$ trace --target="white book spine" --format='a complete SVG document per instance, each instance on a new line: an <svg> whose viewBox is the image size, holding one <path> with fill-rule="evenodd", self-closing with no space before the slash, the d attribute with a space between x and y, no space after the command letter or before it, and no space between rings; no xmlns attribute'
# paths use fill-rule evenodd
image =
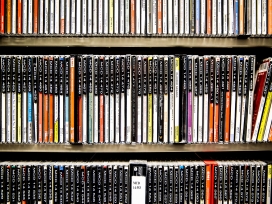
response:
<svg viewBox="0 0 272 204"><path fill-rule="evenodd" d="M184 23L185 27L184 30L186 35L190 34L189 33L189 27L190 29L189 20L189 0L183 0L185 1L184 12L185 17L184 18L185 22ZM182 15L182 12L181 13Z"/></svg>
<svg viewBox="0 0 272 204"><path fill-rule="evenodd" d="M38 118L37 120L38 116L37 102L35 102L34 105L34 130L33 135L34 141L32 142L37 143L38 141L38 137L37 137L38 135L37 128L38 124L37 126L38 122Z"/></svg>
<svg viewBox="0 0 272 204"><path fill-rule="evenodd" d="M266 126L265 125L265 130L263 138L263 142L267 142L268 138L271 125L272 119L272 108L270 107L269 113Z"/></svg>
<svg viewBox="0 0 272 204"><path fill-rule="evenodd" d="M235 113L236 107L236 91L231 91L231 114L230 129L230 142L234 142L235 140L234 135L235 137L235 122L236 114L235 116L236 111Z"/></svg>
<svg viewBox="0 0 272 204"><path fill-rule="evenodd" d="M88 0L88 8L87 13L88 17L86 18L88 18L87 23L87 30L88 34L92 34L93 22L92 23L93 18L91 17L93 17L92 12L92 0Z"/></svg>
<svg viewBox="0 0 272 204"><path fill-rule="evenodd" d="M82 23L81 34L84 34L84 36L87 32L87 0L82 0Z"/></svg>
<svg viewBox="0 0 272 204"><path fill-rule="evenodd" d="M87 94L83 94L82 99L83 97L82 101L83 99L82 104L83 102L83 117L82 115L83 119L82 132L82 141L83 143L87 143Z"/></svg>
<svg viewBox="0 0 272 204"><path fill-rule="evenodd" d="M153 143L157 143L158 141L158 121L157 123L158 117L158 94L153 93ZM154 79L154 75L156 74L154 74L156 71L158 75L158 70L155 70L155 64L154 62L159 60L157 56L154 56L153 59L153 81Z"/></svg>
<svg viewBox="0 0 272 204"><path fill-rule="evenodd" d="M220 35L222 34L222 0L217 0L217 34Z"/></svg>
<svg viewBox="0 0 272 204"><path fill-rule="evenodd" d="M65 30L65 5L64 0L60 0L60 33L63 34L64 34Z"/></svg>
<svg viewBox="0 0 272 204"><path fill-rule="evenodd" d="M192 78L192 86L193 94L192 92L193 98L193 123L192 127L193 125L193 130L192 134L193 138L193 143L196 143L198 140L198 96L196 96L194 92L195 88L194 85L195 81L194 77L196 76L194 76L195 70L195 64L194 60L195 58L193 57L192 69L192 73L193 77Z"/></svg>
<svg viewBox="0 0 272 204"><path fill-rule="evenodd" d="M143 109L142 108L142 93L140 90L141 95L137 94L137 140L136 138L137 143L141 143L142 141L142 115L143 117L142 113ZM142 66L142 58L143 57L139 56L137 58L137 75L139 72L142 78L143 71ZM141 85L143 84L141 78L140 81ZM139 87L137 87L137 92L135 93L138 93L138 89ZM137 81L139 81L138 79L137 77ZM142 86L140 87L141 89L142 87Z"/></svg>
<svg viewBox="0 0 272 204"><path fill-rule="evenodd" d="M63 143L64 141L64 113L61 111L64 110L64 97L65 96L61 95L59 97L60 102L59 100L59 108L60 112L59 117L59 131L60 129L59 134L59 143Z"/></svg>
<svg viewBox="0 0 272 204"><path fill-rule="evenodd" d="M168 143L168 94L164 94L164 113L163 124L164 122L163 127L164 125L163 129L164 133L163 131L164 138L163 136L163 141L164 143Z"/></svg>
<svg viewBox="0 0 272 204"><path fill-rule="evenodd" d="M267 33L267 11L268 13L267 8L267 0L262 0L262 35L266 35Z"/></svg>
<svg viewBox="0 0 272 204"><path fill-rule="evenodd" d="M244 142L243 139L244 127L245 119L244 121L245 117L246 112L245 114L246 99L247 101L246 96L244 96L240 97L242 98L242 103L241 118L240 133L240 142Z"/></svg>
<svg viewBox="0 0 272 204"><path fill-rule="evenodd" d="M54 18L55 8L54 4L54 0L50 0L50 6L49 4L50 8L50 15L49 20L50 18L49 23L49 32L50 34L54 34L54 20L55 20Z"/></svg>
<svg viewBox="0 0 272 204"><path fill-rule="evenodd" d="M12 143L15 143L16 141L16 131L17 127L16 118L17 115L15 114L17 113L16 102L17 94L14 92L12 92Z"/></svg>
<svg viewBox="0 0 272 204"><path fill-rule="evenodd" d="M105 143L109 143L110 126L110 120L109 122L110 112L109 95L105 95L104 99L105 105L105 136L104 141Z"/></svg>
<svg viewBox="0 0 272 204"><path fill-rule="evenodd" d="M103 33L103 2L102 0L98 0L98 33L101 34Z"/></svg>
<svg viewBox="0 0 272 204"><path fill-rule="evenodd" d="M116 93L115 96L115 110L114 108L115 112L115 143L120 143L120 93Z"/></svg>
<svg viewBox="0 0 272 204"><path fill-rule="evenodd" d="M18 0L12 0L12 28L11 32L12 34L16 34L16 25L17 25L16 21L17 23L16 19L17 19L16 15L17 11L16 13L17 6L17 2L16 1Z"/></svg>
<svg viewBox="0 0 272 204"><path fill-rule="evenodd" d="M130 30L130 2L129 0L125 0L125 34L129 34Z"/></svg>
<svg viewBox="0 0 272 204"><path fill-rule="evenodd" d="M174 15L173 22L174 20L173 25L174 23L173 27L174 27L173 31L175 35L177 35L179 30L179 11L178 0L174 0L174 5L173 5L174 7L173 12L174 10Z"/></svg>
<svg viewBox="0 0 272 204"><path fill-rule="evenodd" d="M208 130L209 130L208 126L209 124L208 120L209 112L209 105L208 94L204 94L204 110L203 112L204 116L203 114L204 120L203 118L204 122L203 135L203 143L207 143L208 141Z"/></svg>
<svg viewBox="0 0 272 204"><path fill-rule="evenodd" d="M201 30L200 32L203 36L206 32L206 0L201 0L201 24L200 26Z"/></svg>
<svg viewBox="0 0 272 204"><path fill-rule="evenodd" d="M126 117L126 143L131 143L131 117L128 116L131 116L131 57L129 54L126 58L126 71L127 77L125 78L129 79L126 83Z"/></svg>
<svg viewBox="0 0 272 204"><path fill-rule="evenodd" d="M124 34L125 24L125 9L124 0L120 0L120 32L118 33L123 34Z"/></svg>
<svg viewBox="0 0 272 204"><path fill-rule="evenodd" d="M234 31L234 9L233 11L234 7L233 4L233 0L229 0L228 3L228 21L229 19L228 24L228 33L229 35L233 35Z"/></svg>
<svg viewBox="0 0 272 204"><path fill-rule="evenodd" d="M139 35L141 31L141 0L136 0L136 34L137 34Z"/></svg>
<svg viewBox="0 0 272 204"><path fill-rule="evenodd" d="M168 3L168 34L173 34L173 4L172 0L169 0Z"/></svg>
<svg viewBox="0 0 272 204"><path fill-rule="evenodd" d="M59 124L59 106L58 95L54 95L54 129L56 126L55 124ZM59 136L54 135L54 138L55 136L54 140L55 143L59 143L57 142L59 141L56 141L55 142L55 138L60 139L57 137Z"/></svg>
<svg viewBox="0 0 272 204"><path fill-rule="evenodd" d="M203 95L204 91L203 88L205 85L204 81L204 77L201 79L203 79L202 84L203 84L202 89L202 95L199 94L198 99L198 112L197 110L198 114L198 142L202 143L203 141ZM199 76L201 71L202 72L202 76L204 76L203 67L203 59L202 61L202 71L199 64ZM200 82L200 78L198 81ZM202 57L200 58L204 59ZM198 92L200 91L199 89Z"/></svg>
<svg viewBox="0 0 272 204"><path fill-rule="evenodd" d="M125 141L125 92L122 92L122 90L120 92L120 142L124 143ZM121 61L122 64L122 59L124 62L124 64L123 64L121 69L125 69L125 58L124 56L124 60L122 58ZM121 84L121 89L122 89L122 85ZM121 77L121 81L123 80ZM124 71L125 73L125 70Z"/></svg>
<svg viewBox="0 0 272 204"><path fill-rule="evenodd" d="M27 13L28 7L28 0L23 0L23 6L22 19L23 23L22 24L22 30L23 34L27 34L28 17L28 11Z"/></svg>
<svg viewBox="0 0 272 204"><path fill-rule="evenodd" d="M151 4L152 6L152 0L147 0L146 3L146 34L148 34L148 35L152 33L152 29L151 24L152 26L151 22L152 24L152 9Z"/></svg>
<svg viewBox="0 0 272 204"><path fill-rule="evenodd" d="M40 0L39 5L39 33L42 34L44 33L44 0Z"/></svg>
<svg viewBox="0 0 272 204"><path fill-rule="evenodd" d="M184 0L179 0L179 13L178 11L179 15L179 34L182 34L180 35L184 34L185 30L184 31L185 23L185 16L184 18L185 9Z"/></svg>
<svg viewBox="0 0 272 204"><path fill-rule="evenodd" d="M70 5L70 1L65 1L65 32L66 34L70 34L70 22L71 24L70 17L71 17L70 14L71 14L70 9L71 9Z"/></svg>
<svg viewBox="0 0 272 204"><path fill-rule="evenodd" d="M174 94L175 92L174 98L175 96L174 103L174 107L175 113L179 113L180 109L179 110L180 94L180 64L179 66L180 61L179 57L175 57L174 74ZM179 114L175 114L174 117L175 132L175 136L178 135L179 135Z"/></svg>
<svg viewBox="0 0 272 204"><path fill-rule="evenodd" d="M76 34L79 34L77 35L81 34L81 0L76 0Z"/></svg>
<svg viewBox="0 0 272 204"><path fill-rule="evenodd" d="M141 0L141 33L142 35L146 34L146 0Z"/></svg>
<svg viewBox="0 0 272 204"><path fill-rule="evenodd" d="M240 126L242 111L242 97L238 95L237 97L236 112L236 120L235 125L236 123L235 130L235 142L239 142L240 140Z"/></svg>
<svg viewBox="0 0 272 204"><path fill-rule="evenodd" d="M7 143L10 143L11 141L11 93L6 93L6 97L7 95L6 100L7 100L6 103L6 118L7 116L6 121L6 139Z"/></svg>
<svg viewBox="0 0 272 204"><path fill-rule="evenodd" d="M76 24L75 26L76 22L76 5L75 1L77 0L71 0L71 23L70 21L71 25L71 29L70 34L75 34L76 26L75 28Z"/></svg>
<svg viewBox="0 0 272 204"><path fill-rule="evenodd" d="M60 7L59 2L60 4L59 0L55 0L55 34L59 34L60 32L59 33L60 23L59 19L60 13L59 14L60 10L59 5Z"/></svg>
<svg viewBox="0 0 272 204"><path fill-rule="evenodd" d="M218 28L217 21L217 14L218 16L217 9L217 0L212 0L212 35L216 35L217 33L217 26Z"/></svg>
<svg viewBox="0 0 272 204"><path fill-rule="evenodd" d="M2 119L1 123L2 121L2 129L1 134L2 138L1 142L4 143L6 142L6 121L5 123L6 119L5 121L6 117L6 111L5 113L6 108L5 105L6 107L5 100L6 102L5 97L6 94L4 93L2 93L2 100L1 98L2 102L2 113L1 115Z"/></svg>
<svg viewBox="0 0 272 204"><path fill-rule="evenodd" d="M23 92L23 102L22 100L23 108L23 114L22 118L23 122L23 128L22 126L23 131L22 138L22 142L25 143L27 142L27 93L25 92ZM3 97L3 94L2 97L2 111L3 109L3 102L5 101ZM4 125L5 118L3 121L3 115L2 117L2 122ZM2 139L3 137L3 126L2 128Z"/></svg>
<svg viewBox="0 0 272 204"><path fill-rule="evenodd" d="M93 5L93 14L92 12L93 16L93 34L97 34L97 20L98 22L97 18L98 14L97 7L97 0L94 0L92 1Z"/></svg>
<svg viewBox="0 0 272 204"><path fill-rule="evenodd" d="M262 34L262 0L257 0L257 34L260 35Z"/></svg>
<svg viewBox="0 0 272 204"><path fill-rule="evenodd" d="M28 0L28 34L32 34L33 32L33 0Z"/></svg>
<svg viewBox="0 0 272 204"><path fill-rule="evenodd" d="M98 135L99 129L98 125L99 123L99 118L98 114L99 108L98 99L98 95L94 95L94 108L93 110L94 114L93 112L94 118L94 136L93 141L94 143L98 143L98 139L99 139Z"/></svg>
<svg viewBox="0 0 272 204"><path fill-rule="evenodd" d="M259 128L261 121L263 111L265 103L265 98L266 97L262 96L260 104L259 109L257 116L256 122L254 128L252 139L252 142L256 142L258 134Z"/></svg>
<svg viewBox="0 0 272 204"><path fill-rule="evenodd" d="M108 22L109 16L109 6L108 2L109 4L108 0L104 0L103 4L104 8L104 21L103 25L104 23L104 28L103 32L104 34L108 34L108 26L109 24L108 25L109 20Z"/></svg>
<svg viewBox="0 0 272 204"><path fill-rule="evenodd" d="M147 143L147 128L148 122L147 109L148 105L147 100L147 95L143 95L142 113L143 117L142 115L142 133L143 131L142 138L142 143Z"/></svg>
<svg viewBox="0 0 272 204"><path fill-rule="evenodd" d="M163 25L162 23L163 27L163 34L167 34L167 32L168 28L167 30L168 25L167 22L168 24L167 19L167 0L163 0L162 13L162 19Z"/></svg>
<svg viewBox="0 0 272 204"><path fill-rule="evenodd" d="M256 35L257 33L257 23L256 25L257 19L257 15L256 10L257 12L256 7L257 9L256 1L258 0L252 0L252 9L251 13L252 13L251 17L252 27L251 25L252 31L252 35Z"/></svg>
<svg viewBox="0 0 272 204"><path fill-rule="evenodd" d="M227 35L228 31L228 0L223 0L223 34L226 35Z"/></svg>
<svg viewBox="0 0 272 204"><path fill-rule="evenodd" d="M153 0L152 5L152 34L157 34L157 1L155 0Z"/></svg>
<svg viewBox="0 0 272 204"><path fill-rule="evenodd" d="M115 99L114 94L110 94L110 143L113 143L114 141L115 124L115 120L114 115L115 109L114 107L115 103Z"/></svg>
<svg viewBox="0 0 272 204"><path fill-rule="evenodd" d="M114 0L114 32L115 34L119 34L119 0Z"/></svg>
<svg viewBox="0 0 272 204"><path fill-rule="evenodd" d="M174 76L173 79L173 91L170 90L169 95L169 143L174 143L175 131L174 132L175 124L175 93L174 95L175 91L174 84L175 86ZM173 61L172 63L172 58L171 56L171 60L172 66L171 64L173 71L173 77L174 75L174 55L173 57ZM170 79L171 81L171 78Z"/></svg>

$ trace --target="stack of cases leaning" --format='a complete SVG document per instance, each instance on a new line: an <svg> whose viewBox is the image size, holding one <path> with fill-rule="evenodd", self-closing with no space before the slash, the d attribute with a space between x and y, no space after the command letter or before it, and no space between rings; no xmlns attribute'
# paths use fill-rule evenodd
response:
<svg viewBox="0 0 272 204"><path fill-rule="evenodd" d="M271 188L272 166L270 162L256 161L231 161L209 160L199 161L151 162L133 160L129 162L122 162L118 161L114 162L0 162L0 203L84 203L88 204L105 203L143 204L148 203L152 204L163 203L167 204L176 203L271 203Z"/></svg>
<svg viewBox="0 0 272 204"><path fill-rule="evenodd" d="M236 36L241 35L266 36L272 34L272 0L1 0L0 3L0 34L27 36L34 35L104 35L155 36Z"/></svg>
<svg viewBox="0 0 272 204"><path fill-rule="evenodd" d="M1 62L0 82L2 86L0 91L1 143L81 143L85 144L112 143L221 143L266 142L272 141L272 110L271 106L272 96L272 58L264 59L255 75L255 56L222 56L174 55L156 55L146 56L145 55L80 55L58 56L0 56Z"/></svg>

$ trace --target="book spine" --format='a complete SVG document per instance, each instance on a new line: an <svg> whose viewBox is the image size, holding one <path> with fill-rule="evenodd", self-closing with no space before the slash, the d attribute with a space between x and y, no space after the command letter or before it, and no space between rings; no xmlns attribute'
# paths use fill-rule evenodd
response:
<svg viewBox="0 0 272 204"><path fill-rule="evenodd" d="M111 56L110 59L110 133L109 138L110 136L110 141L111 143L114 142L115 122L115 114L114 116L115 110L114 106L115 104L115 72L115 68L114 66L115 62L114 57Z"/></svg>
<svg viewBox="0 0 272 204"><path fill-rule="evenodd" d="M169 167L167 166L163 166L163 202L164 204L169 203L170 203L168 199L169 199L168 194L169 196L169 182L168 184L169 178Z"/></svg>
<svg viewBox="0 0 272 204"><path fill-rule="evenodd" d="M53 85L54 87L54 59L51 55L49 58L49 142L52 143L53 143L54 137L54 96L53 92L54 88Z"/></svg>
<svg viewBox="0 0 272 204"><path fill-rule="evenodd" d="M234 0L230 0L229 2L228 0L228 35L230 36L234 34Z"/></svg>
<svg viewBox="0 0 272 204"><path fill-rule="evenodd" d="M158 191L157 202L159 203L163 203L163 168L162 166L158 166L158 182L157 186L158 184L157 189L158 189L157 193Z"/></svg>
<svg viewBox="0 0 272 204"><path fill-rule="evenodd" d="M98 91L99 75L99 65L98 56L94 56L94 79L93 77L94 81L93 84L94 88L94 92L93 109L93 114L94 120L93 124L94 126L93 130L94 134L93 137L93 141L94 143L98 143L99 139L99 103Z"/></svg>
<svg viewBox="0 0 272 204"><path fill-rule="evenodd" d="M158 95L159 97L158 90L158 84L159 73L158 60L157 56L154 56L153 59L153 94L153 143L157 143L158 141Z"/></svg>
<svg viewBox="0 0 272 204"><path fill-rule="evenodd" d="M241 127L241 123L242 105L242 93L243 75L243 64L244 58L240 57L239 56L238 65L237 82L237 96L236 113L236 119L235 136L235 142L239 142L240 141L240 137L241 131L240 132Z"/></svg>
<svg viewBox="0 0 272 204"><path fill-rule="evenodd" d="M152 179L153 178L152 182L153 192L152 203L157 203L158 193L158 170L157 166L153 166L153 175Z"/></svg>
<svg viewBox="0 0 272 204"><path fill-rule="evenodd" d="M174 60L174 67L175 73L174 78L175 86L174 84L175 93L175 97L174 102L175 106L174 108L176 112L179 112L179 103L180 99L179 95L180 85L180 57L177 55L176 55ZM175 114L174 124L175 126L175 143L178 143L180 140L179 135L180 129L179 124L179 118L178 114ZM155 92L155 80L155 76L154 79L154 94ZM155 95L154 98L155 100ZM155 75L155 72L154 73ZM155 112L154 113L155 115Z"/></svg>
<svg viewBox="0 0 272 204"><path fill-rule="evenodd" d="M104 110L105 106L104 101L104 88L105 90L104 81L104 56L100 56L99 61L99 65L98 82L98 100L99 106L98 113L99 125L98 123L99 129L99 143L104 143L104 129L105 125L104 120Z"/></svg>
<svg viewBox="0 0 272 204"><path fill-rule="evenodd" d="M105 143L109 143L110 138L109 133L110 135L110 119L109 121L110 115L110 107L109 103L110 97L109 99L110 87L110 64L109 57L107 56L105 56L105 81L104 85L105 89L104 88L105 93L104 98L105 118L104 123L105 121L105 135L104 139ZM91 131L90 134L92 134Z"/></svg>
<svg viewBox="0 0 272 204"><path fill-rule="evenodd" d="M73 143L75 142L75 99L75 82L76 84L75 77L75 56L71 56L70 59L69 77L70 81L69 90L69 105L70 103L69 109L70 113L69 117L70 133L70 142Z"/></svg>
<svg viewBox="0 0 272 204"><path fill-rule="evenodd" d="M174 86L175 88L174 81L174 56L170 56L169 59L169 143L174 143L175 133L175 103L175 99ZM151 124L153 123L151 122L150 122ZM152 106L152 104L150 105ZM152 111L152 107L151 108Z"/></svg>
<svg viewBox="0 0 272 204"><path fill-rule="evenodd" d="M131 143L132 123L131 117L128 117L131 115L132 111L131 103L132 97L132 86L131 82L132 76L131 77L132 72L131 67L131 57L132 56L128 55L126 57L126 64L125 77L126 88L125 93L126 111L126 143Z"/></svg>
<svg viewBox="0 0 272 204"><path fill-rule="evenodd" d="M219 132L220 108L220 57L216 57L215 72L215 81L214 79L215 84L214 89L215 87L215 95L214 93L215 98L215 102L214 117L214 142L219 142Z"/></svg>
<svg viewBox="0 0 272 204"><path fill-rule="evenodd" d="M168 127L169 120L168 115L169 110L168 109L169 105L168 104L169 90L168 85L169 81L168 83L169 78L168 73L169 66L168 61L168 57L164 57L164 73L163 94L163 110L164 108L163 117L163 143L167 143L169 142L168 137L169 136Z"/></svg>
<svg viewBox="0 0 272 204"><path fill-rule="evenodd" d="M250 201L250 167L247 163L245 166L245 194L244 201L247 203L251 202Z"/></svg>
<svg viewBox="0 0 272 204"><path fill-rule="evenodd" d="M142 108L142 143L147 143L148 133L148 96L148 60L147 56L143 56L142 71Z"/></svg>
<svg viewBox="0 0 272 204"><path fill-rule="evenodd" d="M231 81L232 85L231 90L231 103L230 128L230 142L234 142L235 140L235 120L236 106L237 90L238 84L237 86L238 80L238 75L237 58L236 56L232 58L232 64Z"/></svg>
<svg viewBox="0 0 272 204"><path fill-rule="evenodd" d="M179 35L183 35L185 32L185 0L179 0Z"/></svg>
<svg viewBox="0 0 272 204"><path fill-rule="evenodd" d="M32 77L33 84L32 88L33 96L33 102L31 103L34 103L33 112L33 127L34 125L33 132L33 142L36 143L38 142L38 84L38 69L37 71L38 65L38 59L37 57L33 57L33 79Z"/></svg>
<svg viewBox="0 0 272 204"><path fill-rule="evenodd" d="M241 129L240 140L241 142L245 142L246 140L246 130L247 118L248 94L248 85L249 77L248 73L249 67L249 61L248 56L245 56L244 60L243 73L243 83L242 98L243 96L242 103L242 112L241 125Z"/></svg>
<svg viewBox="0 0 272 204"><path fill-rule="evenodd" d="M209 101L210 83L210 69L211 71L210 64L210 57L206 56L208 57L204 57L204 71L203 69L204 75L204 109L203 113L204 117L203 132L203 142L206 143L209 141L209 121Z"/></svg>
<svg viewBox="0 0 272 204"><path fill-rule="evenodd" d="M14 55L12 58L12 76L11 74L12 79L11 83L12 99L11 117L11 123L12 127L11 136L11 142L13 143L17 142L16 131L17 133L17 122L16 118L17 110L16 104L17 105L16 80L16 58Z"/></svg>
<svg viewBox="0 0 272 204"><path fill-rule="evenodd" d="M188 56L188 69L185 73L183 69L183 78L184 82L187 82L188 91L187 100L188 122L187 120L188 127L187 132L188 130L188 143L192 143L193 141L193 104L193 83L193 61L192 56ZM183 90L185 87L183 83L183 85ZM185 75L186 73L186 77Z"/></svg>
<svg viewBox="0 0 272 204"><path fill-rule="evenodd" d="M185 175L184 171L184 167L185 166L181 165L179 167L179 179L180 177L179 182L179 201L183 202L184 200L184 195L185 189L184 182L185 184L184 173Z"/></svg>
<svg viewBox="0 0 272 204"><path fill-rule="evenodd" d="M135 143L136 142L137 134L137 125L136 127L137 120L137 80L136 76L137 76L136 56L132 56L132 79L131 77L132 97L131 104L132 110L131 108L132 116L132 120L131 137L131 141Z"/></svg>
<svg viewBox="0 0 272 204"><path fill-rule="evenodd" d="M191 128L191 126L189 126L189 120L190 118L188 108L189 110L188 91L188 77L187 79L188 73L188 57L185 55L183 55L182 58L182 75L181 75L183 83L182 82L181 93L181 97L182 99L180 103L179 101L179 104L184 114L180 117L180 123L181 125L179 135L179 142L185 143L184 142L188 141L189 137L191 137L191 135L189 133L189 128Z"/></svg>
<svg viewBox="0 0 272 204"><path fill-rule="evenodd" d="M152 0L152 32L153 36L155 34L157 34L157 21L158 23L157 19L158 15L157 14L157 0Z"/></svg>
<svg viewBox="0 0 272 204"><path fill-rule="evenodd" d="M22 68L22 94L23 92L22 109L23 114L22 117L23 122L22 135L22 142L25 143L27 142L27 58L25 57L23 57ZM5 94L3 96L4 91L3 88L5 87L4 84L3 84L2 93L2 108L3 106L3 102L5 105ZM2 62L2 80L4 77L6 75L3 75L3 60ZM2 118L2 121L4 125L5 123L5 119ZM2 134L3 132L3 127L5 127L6 126L2 126ZM2 135L2 139L3 141L3 137ZM3 79L2 81L2 83L3 83Z"/></svg>
<svg viewBox="0 0 272 204"><path fill-rule="evenodd" d="M58 203L59 201L59 167L58 165L54 165L53 168L53 176L52 174L53 179L52 180L53 190L52 194L53 200L54 203Z"/></svg>
<svg viewBox="0 0 272 204"><path fill-rule="evenodd" d="M193 64L192 69L193 67L192 75L193 73L193 89L192 87L194 95L193 96L193 130L193 142L196 143L198 139L198 121L199 123L198 116L198 108L199 90L199 58L200 57L197 56L193 57Z"/></svg>
<svg viewBox="0 0 272 204"><path fill-rule="evenodd" d="M148 92L148 126L148 136L147 141L148 143L152 143L153 141L153 107L153 88L153 59L150 55L150 57L148 57L148 88L147 86Z"/></svg>
<svg viewBox="0 0 272 204"><path fill-rule="evenodd" d="M125 117L125 73L126 67L125 60L125 56L121 56L120 61L120 124L120 141L121 143L125 143L126 141L126 136Z"/></svg>
<svg viewBox="0 0 272 204"><path fill-rule="evenodd" d="M121 96L120 91L121 90L120 83L121 79L120 78L121 71L120 62L120 56L116 56L115 59L115 143L119 143L120 141L120 94Z"/></svg>
<svg viewBox="0 0 272 204"><path fill-rule="evenodd" d="M43 91L43 111L43 141L44 143L48 143L49 141L49 123L48 125L49 117L49 100L48 83L48 58L46 57L44 57L44 62L43 79L44 84Z"/></svg>
<svg viewBox="0 0 272 204"><path fill-rule="evenodd" d="M82 84L82 95L83 93L82 100L82 113L83 111L82 118L83 116L82 121L82 141L83 143L87 143L88 126L87 125L88 118L87 117L88 110L87 101L87 66L87 57L85 54L82 58L82 79L83 77Z"/></svg>
<svg viewBox="0 0 272 204"><path fill-rule="evenodd" d="M164 99L163 95L164 89L163 85L164 83L164 59L161 55L159 58L159 68L158 87L158 96L159 94L158 100L159 98L158 107L158 134L159 136L158 141L162 143L164 141L163 128L164 113L163 111L164 103Z"/></svg>
<svg viewBox="0 0 272 204"><path fill-rule="evenodd" d="M22 59L21 57L17 57L17 68L16 72L17 76L17 86L16 91L17 89L17 110L16 114L17 118L17 128L16 132L17 136L17 142L20 143L22 142L22 110L21 112L22 104Z"/></svg>
<svg viewBox="0 0 272 204"><path fill-rule="evenodd" d="M69 82L70 72L69 74L70 68L70 58L69 56L65 56L65 76L64 74L65 80L64 85L65 103L65 113L64 111L65 117L65 129L64 133L65 135L64 139L65 143L68 143L70 138L69 139L70 134L69 125L70 118L68 117L70 116L69 113L70 113L69 110L70 106L69 101L70 101L69 94L69 90L70 86Z"/></svg>
<svg viewBox="0 0 272 204"><path fill-rule="evenodd" d="M38 130L37 135L38 139L38 143L42 143L43 141L43 88L44 84L43 77L43 59L44 58L40 57L38 59L38 125Z"/></svg>
<svg viewBox="0 0 272 204"><path fill-rule="evenodd" d="M142 106L142 92L143 92L142 88L143 84L142 75L143 70L142 63L142 56L137 56L137 140L136 138L137 143L141 143L142 141Z"/></svg>
<svg viewBox="0 0 272 204"><path fill-rule="evenodd" d="M226 111L225 113L226 103L226 66L226 58L222 56L220 62L220 100L219 105L220 109L219 114L220 114L219 118L219 142L224 142L225 123L225 117Z"/></svg>
<svg viewBox="0 0 272 204"><path fill-rule="evenodd" d="M204 118L203 111L204 106L203 104L204 82L204 61L203 57L199 57L199 73L198 71L199 76L198 80L199 82L198 87L199 85L198 94L199 92L198 103L198 120L199 118L198 125L198 142L202 143L203 141L203 116Z"/></svg>
<svg viewBox="0 0 272 204"><path fill-rule="evenodd" d="M83 56L79 55L75 58L76 71L75 72L75 79L76 83L75 88L75 134L75 143L82 143L82 133L83 122L82 111L83 107L82 86L82 57Z"/></svg>
<svg viewBox="0 0 272 204"><path fill-rule="evenodd" d="M11 101L11 67L12 69L11 60L12 60L10 56L6 56L6 142L9 143L11 142L11 104L12 106Z"/></svg>
<svg viewBox="0 0 272 204"><path fill-rule="evenodd" d="M54 59L54 83L53 81L54 85L54 104L54 143L58 143L59 141L59 60L57 56L55 56Z"/></svg>
<svg viewBox="0 0 272 204"><path fill-rule="evenodd" d="M157 3L157 34L162 34L162 26L163 28L162 19L162 11L163 13L162 8L162 1L164 0L158 0Z"/></svg>
<svg viewBox="0 0 272 204"><path fill-rule="evenodd" d="M59 60L59 110L66 110L65 109L64 105L65 103L64 98L63 94L64 95L65 88L64 87L64 77L65 71L64 73L65 67L65 59L64 57L60 57ZM65 112L60 111L59 116L59 142L62 143L64 142L64 132L65 128L64 123L64 114Z"/></svg>
<svg viewBox="0 0 272 204"><path fill-rule="evenodd" d="M231 76L232 78L231 72L232 74L232 58L228 56L227 58L226 67L226 82L225 91L226 89L225 96L225 101L226 99L225 108L225 128L224 141L225 143L229 143L230 141L230 124L231 106L231 88L232 82L231 84L232 79Z"/></svg>

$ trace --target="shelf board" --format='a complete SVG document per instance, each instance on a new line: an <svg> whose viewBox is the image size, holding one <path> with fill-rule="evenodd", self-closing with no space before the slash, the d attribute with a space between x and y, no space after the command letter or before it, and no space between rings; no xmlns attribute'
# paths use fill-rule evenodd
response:
<svg viewBox="0 0 272 204"><path fill-rule="evenodd" d="M0 37L0 47L171 47L202 48L240 48L255 47L259 47L272 48L272 38L249 38L245 39L231 38L211 38L189 37Z"/></svg>
<svg viewBox="0 0 272 204"><path fill-rule="evenodd" d="M223 152L246 151L272 151L272 143L260 143L258 144L252 143L248 144L175 144L171 145L167 144L159 145L140 144L132 145L121 144L117 145L116 144L90 145L80 145L48 144L0 144L0 152L41 152L78 153L135 153L146 152L152 153L161 152Z"/></svg>

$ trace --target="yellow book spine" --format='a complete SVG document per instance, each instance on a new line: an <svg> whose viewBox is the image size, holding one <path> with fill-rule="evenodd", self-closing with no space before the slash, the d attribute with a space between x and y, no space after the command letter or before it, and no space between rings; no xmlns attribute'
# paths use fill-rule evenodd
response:
<svg viewBox="0 0 272 204"><path fill-rule="evenodd" d="M153 92L152 94L152 88L151 90L149 86L148 87L148 143L152 143L153 139L153 130L152 132L153 128L153 103L152 96ZM153 67L152 66L152 57L149 57L148 60L148 66L149 70L148 71L150 75L150 73L152 74ZM153 82L154 81L150 82L153 83ZM150 71L151 68L151 73ZM148 83L150 83L149 81Z"/></svg>
<svg viewBox="0 0 272 204"><path fill-rule="evenodd" d="M174 132L175 137L174 139L175 143L178 143L179 141L179 119L178 121L179 114L175 114L175 134ZM179 75L180 66L179 68L180 61L179 57L175 57L175 80L179 80L177 76L180 76ZM176 95L175 98L175 104L178 104L179 100L179 95ZM178 111L176 108L175 106L176 111L174 112L179 113L179 109ZM178 81L175 81L175 85L177 82ZM175 94L177 94L176 92ZM178 72L178 75L177 74Z"/></svg>
<svg viewBox="0 0 272 204"><path fill-rule="evenodd" d="M264 108L262 117L260 127L259 129L257 141L260 142L264 141L263 140L264 132L267 124L267 120L270 109L272 96L272 91L268 90L270 91L268 92Z"/></svg>
<svg viewBox="0 0 272 204"><path fill-rule="evenodd" d="M22 132L21 121L22 123L21 116L22 118L21 111L21 93L18 93L17 100L17 142L20 143L21 143L22 139L21 130Z"/></svg>
<svg viewBox="0 0 272 204"><path fill-rule="evenodd" d="M58 143L59 140L58 135L58 121L59 120L55 121L54 126L54 142L57 143Z"/></svg>
<svg viewBox="0 0 272 204"><path fill-rule="evenodd" d="M113 0L110 0L109 3L109 33L112 34L113 34L113 27L114 15L113 17L114 13L113 15L114 4Z"/></svg>
<svg viewBox="0 0 272 204"><path fill-rule="evenodd" d="M271 179L272 177L272 164L269 164L268 167L268 179Z"/></svg>

